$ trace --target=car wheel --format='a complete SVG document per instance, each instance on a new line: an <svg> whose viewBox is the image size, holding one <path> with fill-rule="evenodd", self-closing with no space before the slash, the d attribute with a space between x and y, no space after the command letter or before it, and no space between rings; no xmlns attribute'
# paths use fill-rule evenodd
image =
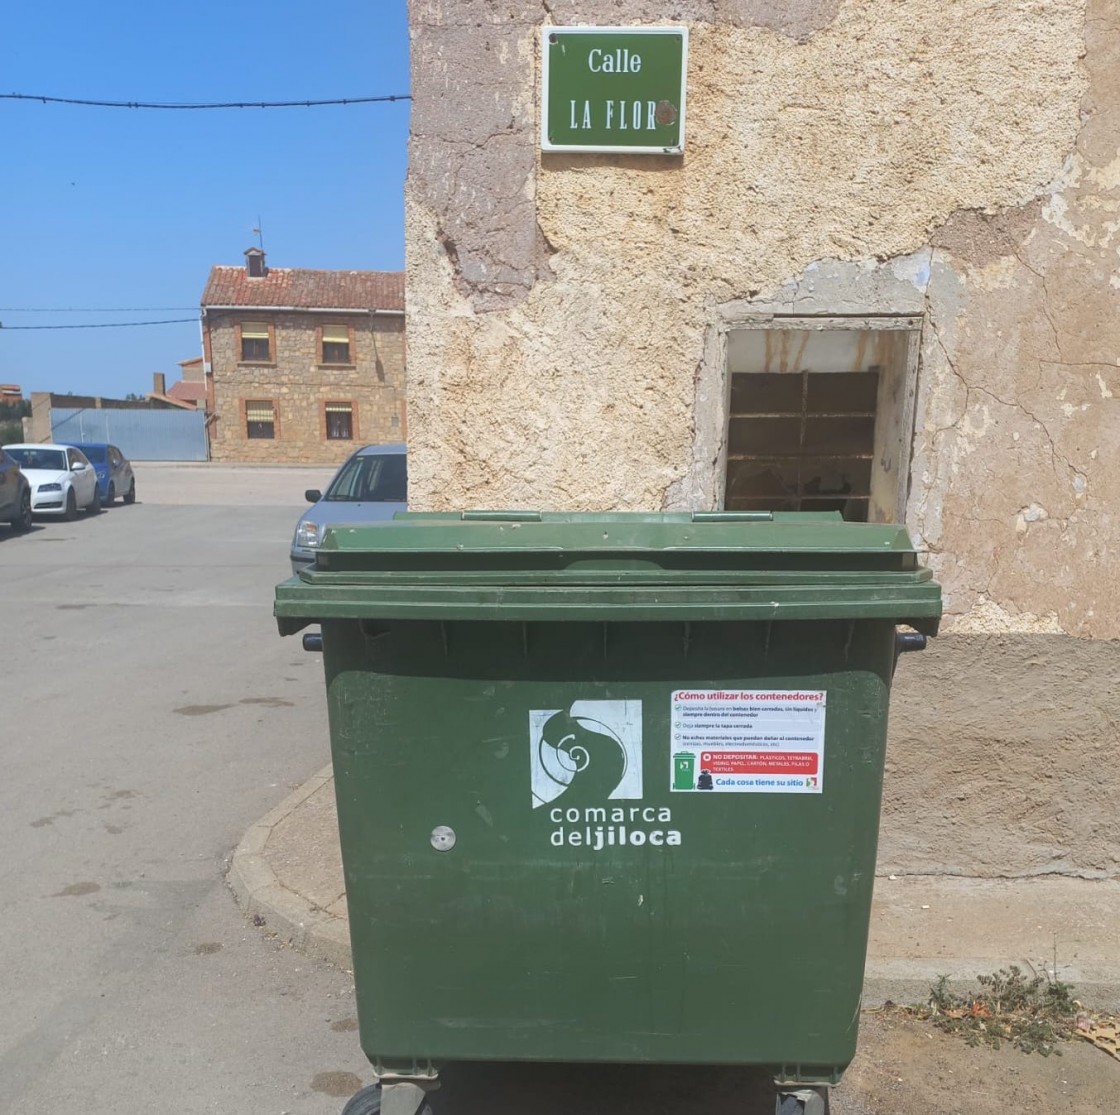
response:
<svg viewBox="0 0 1120 1115"><path fill-rule="evenodd" d="M124 502L127 504L133 504L136 499L135 479L132 479L128 490L123 497Z"/></svg>
<svg viewBox="0 0 1120 1115"><path fill-rule="evenodd" d="M72 487L67 493L65 506L64 517L66 521L71 522L75 520L77 516L77 507L76 498Z"/></svg>
<svg viewBox="0 0 1120 1115"><path fill-rule="evenodd" d="M91 516L100 513L101 509L101 502L99 488L95 485L91 501L84 509L86 515Z"/></svg>
<svg viewBox="0 0 1120 1115"><path fill-rule="evenodd" d="M116 496L114 483L110 482L106 497L103 502L103 506L107 507L112 506L115 501Z"/></svg>
<svg viewBox="0 0 1120 1115"><path fill-rule="evenodd" d="M23 493L21 500L18 517L11 524L15 530L22 532L26 532L30 530L32 525L32 512L30 491L28 490Z"/></svg>

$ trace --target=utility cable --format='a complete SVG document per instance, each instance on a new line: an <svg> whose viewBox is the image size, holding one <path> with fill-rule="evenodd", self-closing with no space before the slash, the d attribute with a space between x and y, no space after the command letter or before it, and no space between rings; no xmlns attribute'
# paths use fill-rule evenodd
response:
<svg viewBox="0 0 1120 1115"><path fill-rule="evenodd" d="M8 93L0 95L0 100L36 101L45 104L59 104L113 108L179 110L236 109L259 109L334 106L345 106L361 104L394 102L411 100L410 94L313 100L242 102L186 103L145 102L141 101L115 101L57 97L35 94Z"/></svg>
<svg viewBox="0 0 1120 1115"><path fill-rule="evenodd" d="M0 312L17 313L72 313L76 312L89 313L110 313L161 312L195 311L198 307L193 306L177 307L115 307L107 308L85 307L55 307L51 308L35 307L0 307Z"/></svg>
<svg viewBox="0 0 1120 1115"><path fill-rule="evenodd" d="M170 319L150 321L103 323L93 323L58 325L25 325L7 326L0 322L0 332L6 332L16 330L64 330L131 327L187 323L197 323L198 317L183 319Z"/></svg>

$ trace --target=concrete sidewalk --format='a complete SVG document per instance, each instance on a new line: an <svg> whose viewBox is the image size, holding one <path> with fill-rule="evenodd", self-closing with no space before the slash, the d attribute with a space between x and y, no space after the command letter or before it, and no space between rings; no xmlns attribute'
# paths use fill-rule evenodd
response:
<svg viewBox="0 0 1120 1115"><path fill-rule="evenodd" d="M1053 876L1006 880L925 876L886 876L876 880L865 984L865 1003L925 1001L931 983L944 973L956 983L1015 963L1028 972L1053 972L1056 957L1058 978L1074 985L1076 997L1095 1009L1120 1010L1120 883ZM339 849L332 769L329 764L250 829L232 857L228 880L246 915L304 953L349 970L351 963L344 880Z"/></svg>

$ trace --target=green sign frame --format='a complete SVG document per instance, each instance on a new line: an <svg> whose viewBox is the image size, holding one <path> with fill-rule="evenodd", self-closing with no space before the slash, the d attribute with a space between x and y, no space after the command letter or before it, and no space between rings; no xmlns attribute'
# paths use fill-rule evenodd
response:
<svg viewBox="0 0 1120 1115"><path fill-rule="evenodd" d="M592 152L638 154L682 154L684 149L687 72L688 27L681 26L637 27L543 27L541 31L542 71L541 120L541 150L547 152Z"/></svg>

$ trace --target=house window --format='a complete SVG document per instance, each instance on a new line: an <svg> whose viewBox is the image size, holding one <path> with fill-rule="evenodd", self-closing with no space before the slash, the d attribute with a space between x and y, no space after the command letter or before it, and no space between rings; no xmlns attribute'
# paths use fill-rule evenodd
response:
<svg viewBox="0 0 1120 1115"><path fill-rule="evenodd" d="M240 328L241 362L269 362L271 357L270 332L268 322L244 322Z"/></svg>
<svg viewBox="0 0 1120 1115"><path fill-rule="evenodd" d="M353 404L348 402L329 402L325 404L326 436L328 440L351 440L353 436Z"/></svg>
<svg viewBox="0 0 1120 1115"><path fill-rule="evenodd" d="M246 430L248 439L274 439L276 426L275 404L270 400L250 400L245 403Z"/></svg>
<svg viewBox="0 0 1120 1115"><path fill-rule="evenodd" d="M351 349L350 330L348 326L321 326L321 343L322 363L351 364Z"/></svg>
<svg viewBox="0 0 1120 1115"><path fill-rule="evenodd" d="M773 319L756 327L731 328L728 338L729 397L725 505L729 510L814 511L838 512L851 521L901 521L904 517L913 416L913 390L920 322L908 319Z"/></svg>

